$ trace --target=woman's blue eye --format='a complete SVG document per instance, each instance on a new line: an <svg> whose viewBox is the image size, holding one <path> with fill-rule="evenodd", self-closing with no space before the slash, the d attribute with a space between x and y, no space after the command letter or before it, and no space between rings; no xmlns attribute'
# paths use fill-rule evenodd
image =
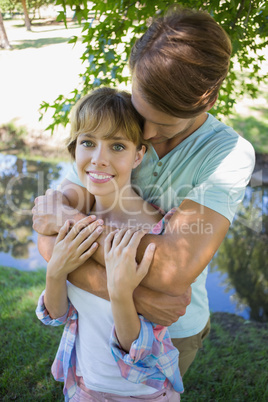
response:
<svg viewBox="0 0 268 402"><path fill-rule="evenodd" d="M86 147L93 147L94 145L91 141L87 140L83 140L81 144Z"/></svg>
<svg viewBox="0 0 268 402"><path fill-rule="evenodd" d="M113 146L113 150L117 151L121 151L125 149L124 145L120 144L114 144Z"/></svg>

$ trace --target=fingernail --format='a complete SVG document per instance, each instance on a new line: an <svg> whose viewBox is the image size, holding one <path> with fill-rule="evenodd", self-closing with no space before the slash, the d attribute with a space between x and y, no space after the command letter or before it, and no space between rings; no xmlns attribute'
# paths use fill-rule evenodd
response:
<svg viewBox="0 0 268 402"><path fill-rule="evenodd" d="M97 230L98 233L101 233L103 231L103 227L102 226L98 226L96 230Z"/></svg>
<svg viewBox="0 0 268 402"><path fill-rule="evenodd" d="M94 215L90 215L91 220L92 219L96 219L96 216Z"/></svg>
<svg viewBox="0 0 268 402"><path fill-rule="evenodd" d="M98 219L97 223L99 223L101 225L105 224L104 223L102 219Z"/></svg>

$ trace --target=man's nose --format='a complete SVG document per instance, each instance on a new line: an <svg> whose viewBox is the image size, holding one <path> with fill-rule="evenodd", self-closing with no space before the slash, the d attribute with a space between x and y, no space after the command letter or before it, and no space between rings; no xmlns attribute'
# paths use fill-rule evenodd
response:
<svg viewBox="0 0 268 402"><path fill-rule="evenodd" d="M147 121L145 121L144 124L143 132L143 136L145 140L149 140L151 138L155 137L157 134L157 128L155 124Z"/></svg>
<svg viewBox="0 0 268 402"><path fill-rule="evenodd" d="M99 146L95 148L95 149L92 156L91 163L96 166L108 166L109 164L109 158L108 153L105 147L101 146Z"/></svg>

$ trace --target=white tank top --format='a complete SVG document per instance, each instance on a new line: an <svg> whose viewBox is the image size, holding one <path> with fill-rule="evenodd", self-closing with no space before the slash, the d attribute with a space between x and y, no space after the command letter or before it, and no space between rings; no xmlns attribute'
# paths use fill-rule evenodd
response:
<svg viewBox="0 0 268 402"><path fill-rule="evenodd" d="M100 298L81 289L68 282L68 296L71 302L78 312L78 333L75 341L77 365L76 374L83 377L86 387L95 391L111 393L126 396L148 395L156 392L156 389L142 384L135 384L123 378L110 350L109 341L113 324L113 319L110 302Z"/></svg>

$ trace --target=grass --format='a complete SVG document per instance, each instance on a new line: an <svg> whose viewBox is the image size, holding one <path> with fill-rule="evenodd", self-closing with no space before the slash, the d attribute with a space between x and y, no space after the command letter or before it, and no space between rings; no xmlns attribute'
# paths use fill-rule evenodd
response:
<svg viewBox="0 0 268 402"><path fill-rule="evenodd" d="M62 385L55 382L50 373L50 367L55 355L63 328L44 327L35 316L35 309L38 298L45 285L45 270L34 272L24 272L0 266L0 337L2 344L0 351L0 401L63 401ZM259 402L268 400L267 379L267 358L268 354L267 335L267 324L263 324L246 321L240 317L224 313L213 313L212 318L212 328L210 336L204 343L204 347L199 353L191 368L184 378L185 393L181 396L182 401L246 401Z"/></svg>
<svg viewBox="0 0 268 402"><path fill-rule="evenodd" d="M35 314L36 303L45 283L45 271L41 270L37 272L23 272L13 269L0 267L0 337L2 346L0 350L0 401L59 401L63 400L61 384L55 382L50 372L50 368L58 346L62 330L62 328L45 327L40 323Z"/></svg>
<svg viewBox="0 0 268 402"><path fill-rule="evenodd" d="M260 90L257 99L253 100L246 97L236 104L237 111L224 119L225 123L230 126L242 136L252 143L256 153L264 154L268 154L267 134L268 128L268 105L267 84L264 90Z"/></svg>
<svg viewBox="0 0 268 402"><path fill-rule="evenodd" d="M183 402L190 401L213 401L217 402L222 401L240 401L263 402L268 400L268 392L267 357L268 353L267 336L267 324L263 324L247 321L240 317L226 313L215 313L211 315L212 321L212 329L209 337L204 343L204 348L198 352L198 356L184 378L185 394L182 398Z"/></svg>
<svg viewBox="0 0 268 402"><path fill-rule="evenodd" d="M230 119L229 120L229 125L241 135L245 138L250 142L251 142L254 147L255 151L262 154L268 154L267 134L268 130L268 119L264 120L258 119L252 116L248 117L242 117L237 115ZM268 115L268 110L267 113Z"/></svg>

